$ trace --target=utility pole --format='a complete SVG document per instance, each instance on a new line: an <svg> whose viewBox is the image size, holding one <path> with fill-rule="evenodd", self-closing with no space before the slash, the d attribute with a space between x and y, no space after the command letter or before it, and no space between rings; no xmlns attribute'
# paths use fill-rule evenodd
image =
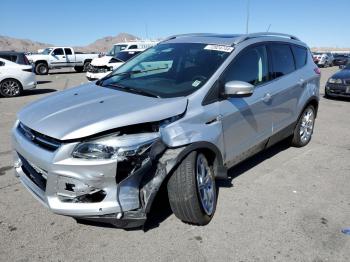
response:
<svg viewBox="0 0 350 262"><path fill-rule="evenodd" d="M250 0L247 0L247 13L246 28L246 34L248 34L249 30L249 24L250 10Z"/></svg>
<svg viewBox="0 0 350 262"><path fill-rule="evenodd" d="M269 32L271 25L270 23L266 31L267 32Z"/></svg>

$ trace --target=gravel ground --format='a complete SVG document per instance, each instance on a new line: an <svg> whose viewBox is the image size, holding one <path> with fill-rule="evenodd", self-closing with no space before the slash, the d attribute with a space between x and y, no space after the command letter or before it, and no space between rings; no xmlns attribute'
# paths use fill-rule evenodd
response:
<svg viewBox="0 0 350 262"><path fill-rule="evenodd" d="M99 226L78 224L71 218L53 214L33 198L13 175L10 130L16 118L16 114L23 105L57 91L87 82L83 74L59 70L47 76L38 76L39 84L37 90L26 92L25 96L10 99L0 98L0 256L0 261L253 261L350 261L350 235L342 234L341 229L350 228L350 100L329 100L322 97L313 139L307 147L298 149L279 144L230 170L232 180L220 184L220 192L216 214L211 223L204 227L196 227L182 223L172 214L164 197L160 197L144 230L125 230ZM338 68L322 69L321 94L323 91L325 82Z"/></svg>

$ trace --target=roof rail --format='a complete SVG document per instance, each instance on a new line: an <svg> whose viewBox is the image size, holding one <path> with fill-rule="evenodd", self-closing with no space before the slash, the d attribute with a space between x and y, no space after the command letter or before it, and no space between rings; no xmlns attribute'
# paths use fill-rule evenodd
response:
<svg viewBox="0 0 350 262"><path fill-rule="evenodd" d="M289 38L295 40L300 41L300 39L295 36L287 34L281 33L263 32L258 32L260 33L256 33L246 34L241 36L236 39L233 44L235 45L252 38L267 36L273 36Z"/></svg>
<svg viewBox="0 0 350 262"><path fill-rule="evenodd" d="M170 36L160 42L163 42L173 39L181 37L192 36L201 36L216 35L213 33L189 33L185 34L179 34Z"/></svg>

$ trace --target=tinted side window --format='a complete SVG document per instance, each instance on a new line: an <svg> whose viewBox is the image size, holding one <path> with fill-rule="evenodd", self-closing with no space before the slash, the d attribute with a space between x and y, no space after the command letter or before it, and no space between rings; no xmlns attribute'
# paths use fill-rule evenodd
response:
<svg viewBox="0 0 350 262"><path fill-rule="evenodd" d="M265 82L269 80L268 60L267 55L267 51L265 46L258 46L250 48L243 51L238 57L234 59L233 63L229 66L224 74L224 78L223 80L225 83L229 81L242 81L247 82L253 85L258 85Z"/></svg>
<svg viewBox="0 0 350 262"><path fill-rule="evenodd" d="M298 46L294 46L293 44L292 49L294 55L296 67L298 69L302 67L306 64L307 60L307 53L308 53L306 48Z"/></svg>
<svg viewBox="0 0 350 262"><path fill-rule="evenodd" d="M0 55L0 57L7 60L12 61L11 58L11 56L9 55Z"/></svg>
<svg viewBox="0 0 350 262"><path fill-rule="evenodd" d="M137 45L132 45L127 49L137 49Z"/></svg>
<svg viewBox="0 0 350 262"><path fill-rule="evenodd" d="M63 49L62 48L58 48L54 50L53 53L55 55L64 55Z"/></svg>
<svg viewBox="0 0 350 262"><path fill-rule="evenodd" d="M295 70L294 60L292 52L290 46L286 44L271 44L270 47L272 59L273 67L273 74L275 78L283 76L292 72Z"/></svg>
<svg viewBox="0 0 350 262"><path fill-rule="evenodd" d="M70 48L65 48L64 50L66 55L72 55L72 52Z"/></svg>

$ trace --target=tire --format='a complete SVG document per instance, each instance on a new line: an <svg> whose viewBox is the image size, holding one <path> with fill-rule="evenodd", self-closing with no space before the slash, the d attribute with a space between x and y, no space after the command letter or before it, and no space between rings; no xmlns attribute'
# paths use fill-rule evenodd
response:
<svg viewBox="0 0 350 262"><path fill-rule="evenodd" d="M200 152L193 151L180 163L170 178L167 185L168 195L171 208L176 217L185 222L196 225L205 225L210 222L216 210L217 196L217 191L213 169L209 164L204 154ZM202 183L198 180L201 178L206 178L208 179L201 179ZM204 197L208 200L206 203ZM204 193L208 191L208 195ZM204 168L199 168L203 165ZM207 175L200 175L205 173Z"/></svg>
<svg viewBox="0 0 350 262"><path fill-rule="evenodd" d="M325 88L325 92L324 97L326 98L330 98L330 97L326 89Z"/></svg>
<svg viewBox="0 0 350 262"><path fill-rule="evenodd" d="M0 95L4 97L14 97L18 96L22 94L23 90L21 83L17 80L13 79L4 79L0 84Z"/></svg>
<svg viewBox="0 0 350 262"><path fill-rule="evenodd" d="M76 66L75 65L74 70L79 73L84 71L82 70L84 69L83 66Z"/></svg>
<svg viewBox="0 0 350 262"><path fill-rule="evenodd" d="M35 73L38 75L47 75L49 71L48 65L46 63L40 62L36 64L35 69Z"/></svg>
<svg viewBox="0 0 350 262"><path fill-rule="evenodd" d="M87 72L90 66L91 61L85 61L83 67L83 72Z"/></svg>
<svg viewBox="0 0 350 262"><path fill-rule="evenodd" d="M292 142L292 146L298 147L302 147L307 145L311 140L314 128L315 119L316 113L315 109L312 105L308 105L303 111L299 117L297 124L294 131Z"/></svg>

